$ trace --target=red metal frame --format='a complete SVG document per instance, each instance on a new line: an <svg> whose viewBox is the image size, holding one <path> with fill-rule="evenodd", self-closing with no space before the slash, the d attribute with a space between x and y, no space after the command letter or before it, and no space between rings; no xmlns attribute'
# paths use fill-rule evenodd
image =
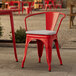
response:
<svg viewBox="0 0 76 76"><path fill-rule="evenodd" d="M20 11L18 10L0 10L0 15L9 15L10 17L11 26L12 34L13 41L14 51L16 61L18 62L18 60L16 50L15 38L14 29L14 25L13 16L12 12Z"/></svg>
<svg viewBox="0 0 76 76"><path fill-rule="evenodd" d="M56 34L52 35L46 35L32 34L26 34L26 41L25 48L24 57L22 63L22 69L24 67L24 63L26 58L27 50L28 45L30 41L36 39L37 40L38 50L39 62L41 62L41 59L43 51L43 45L45 45L46 51L46 55L48 67L48 70L51 71L51 66L52 52L52 44L54 40L56 46L57 52L58 57L60 61L61 66L62 65L62 61L60 55L58 44L57 34L62 21L64 19L65 15L65 14L57 12L44 12L42 13L31 14L31 15L25 17L25 28L27 32L27 25L26 20L27 18L32 16L41 14L45 14L46 18L46 30L49 30L54 31L54 29L56 25L57 21L59 17L59 15L63 15L63 17L61 17L61 19L57 29Z"/></svg>

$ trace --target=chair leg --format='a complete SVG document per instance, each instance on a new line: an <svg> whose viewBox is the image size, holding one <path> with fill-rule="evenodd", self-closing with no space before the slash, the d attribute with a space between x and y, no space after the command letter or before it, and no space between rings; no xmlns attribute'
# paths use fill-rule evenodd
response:
<svg viewBox="0 0 76 76"><path fill-rule="evenodd" d="M29 14L31 12L32 15L32 8L29 8Z"/></svg>
<svg viewBox="0 0 76 76"><path fill-rule="evenodd" d="M49 6L45 5L45 9L47 12L47 7Z"/></svg>
<svg viewBox="0 0 76 76"><path fill-rule="evenodd" d="M58 8L57 4L56 6L56 10Z"/></svg>
<svg viewBox="0 0 76 76"><path fill-rule="evenodd" d="M24 57L22 63L22 68L24 68L24 63L26 58L27 50L29 42L26 40L25 48Z"/></svg>
<svg viewBox="0 0 76 76"><path fill-rule="evenodd" d="M44 45L42 41L38 40L37 41L38 51L39 61L40 64L41 60L41 59L43 51L43 45Z"/></svg>
<svg viewBox="0 0 76 76"><path fill-rule="evenodd" d="M27 14L29 14L29 8L27 8L26 11Z"/></svg>
<svg viewBox="0 0 76 76"><path fill-rule="evenodd" d="M45 41L46 54L47 62L48 66L48 70L51 71L51 67L52 55L52 42L50 43L51 42L46 43Z"/></svg>
<svg viewBox="0 0 76 76"><path fill-rule="evenodd" d="M22 7L22 15L24 10Z"/></svg>
<svg viewBox="0 0 76 76"><path fill-rule="evenodd" d="M18 13L20 16L20 11Z"/></svg>
<svg viewBox="0 0 76 76"><path fill-rule="evenodd" d="M57 54L60 61L61 66L62 65L62 61L59 50L58 41L59 40L55 40L56 50L57 48Z"/></svg>
<svg viewBox="0 0 76 76"><path fill-rule="evenodd" d="M71 16L71 24L73 27L74 23L74 21L73 23L75 16Z"/></svg>
<svg viewBox="0 0 76 76"><path fill-rule="evenodd" d="M49 6L49 9L51 9L51 6Z"/></svg>
<svg viewBox="0 0 76 76"><path fill-rule="evenodd" d="M62 9L62 6L60 6L60 9Z"/></svg>
<svg viewBox="0 0 76 76"><path fill-rule="evenodd" d="M72 27L74 25L73 20L71 21Z"/></svg>

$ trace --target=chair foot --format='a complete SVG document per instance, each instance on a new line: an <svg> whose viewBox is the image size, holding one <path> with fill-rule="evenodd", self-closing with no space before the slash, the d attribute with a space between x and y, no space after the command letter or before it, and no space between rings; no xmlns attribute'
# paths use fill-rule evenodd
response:
<svg viewBox="0 0 76 76"><path fill-rule="evenodd" d="M23 66L22 68L24 68Z"/></svg>
<svg viewBox="0 0 76 76"><path fill-rule="evenodd" d="M48 71L51 72L51 70Z"/></svg>
<svg viewBox="0 0 76 76"><path fill-rule="evenodd" d="M62 66L64 64L59 64Z"/></svg>
<svg viewBox="0 0 76 76"><path fill-rule="evenodd" d="M22 63L22 68L24 68L24 63Z"/></svg>
<svg viewBox="0 0 76 76"><path fill-rule="evenodd" d="M41 63L41 58L39 58L39 63Z"/></svg>
<svg viewBox="0 0 76 76"><path fill-rule="evenodd" d="M18 62L18 61L19 60L15 61Z"/></svg>
<svg viewBox="0 0 76 76"><path fill-rule="evenodd" d="M16 59L16 62L18 62L18 59Z"/></svg>
<svg viewBox="0 0 76 76"><path fill-rule="evenodd" d="M63 65L62 60L60 61L60 65Z"/></svg>
<svg viewBox="0 0 76 76"><path fill-rule="evenodd" d="M23 68L24 68L23 64L22 67Z"/></svg>
<svg viewBox="0 0 76 76"><path fill-rule="evenodd" d="M50 73L51 71L51 67L50 65L48 69L49 71Z"/></svg>

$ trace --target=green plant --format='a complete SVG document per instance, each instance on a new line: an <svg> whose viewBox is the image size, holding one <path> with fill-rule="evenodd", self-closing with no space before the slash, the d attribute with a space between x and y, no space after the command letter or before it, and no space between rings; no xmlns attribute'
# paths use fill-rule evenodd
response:
<svg viewBox="0 0 76 76"><path fill-rule="evenodd" d="M24 30L21 26L20 29L16 30L15 35L16 44L17 43L25 43L26 37L26 33L25 28Z"/></svg>

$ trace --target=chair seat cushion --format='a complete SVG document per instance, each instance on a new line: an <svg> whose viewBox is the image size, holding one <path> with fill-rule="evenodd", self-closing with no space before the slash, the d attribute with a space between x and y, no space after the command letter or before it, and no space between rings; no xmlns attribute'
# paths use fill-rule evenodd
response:
<svg viewBox="0 0 76 76"><path fill-rule="evenodd" d="M15 6L11 6L8 8L13 9L17 9L19 7Z"/></svg>
<svg viewBox="0 0 76 76"><path fill-rule="evenodd" d="M9 6L12 7L16 7L17 9L17 6Z"/></svg>
<svg viewBox="0 0 76 76"><path fill-rule="evenodd" d="M29 8L29 6L25 6L22 8Z"/></svg>
<svg viewBox="0 0 76 76"><path fill-rule="evenodd" d="M59 4L55 4L58 5L63 5L61 4L57 3Z"/></svg>
<svg viewBox="0 0 76 76"><path fill-rule="evenodd" d="M44 30L35 30L33 31L26 31L26 34L37 34L40 35L38 34L43 35L52 35L56 34L56 31Z"/></svg>

